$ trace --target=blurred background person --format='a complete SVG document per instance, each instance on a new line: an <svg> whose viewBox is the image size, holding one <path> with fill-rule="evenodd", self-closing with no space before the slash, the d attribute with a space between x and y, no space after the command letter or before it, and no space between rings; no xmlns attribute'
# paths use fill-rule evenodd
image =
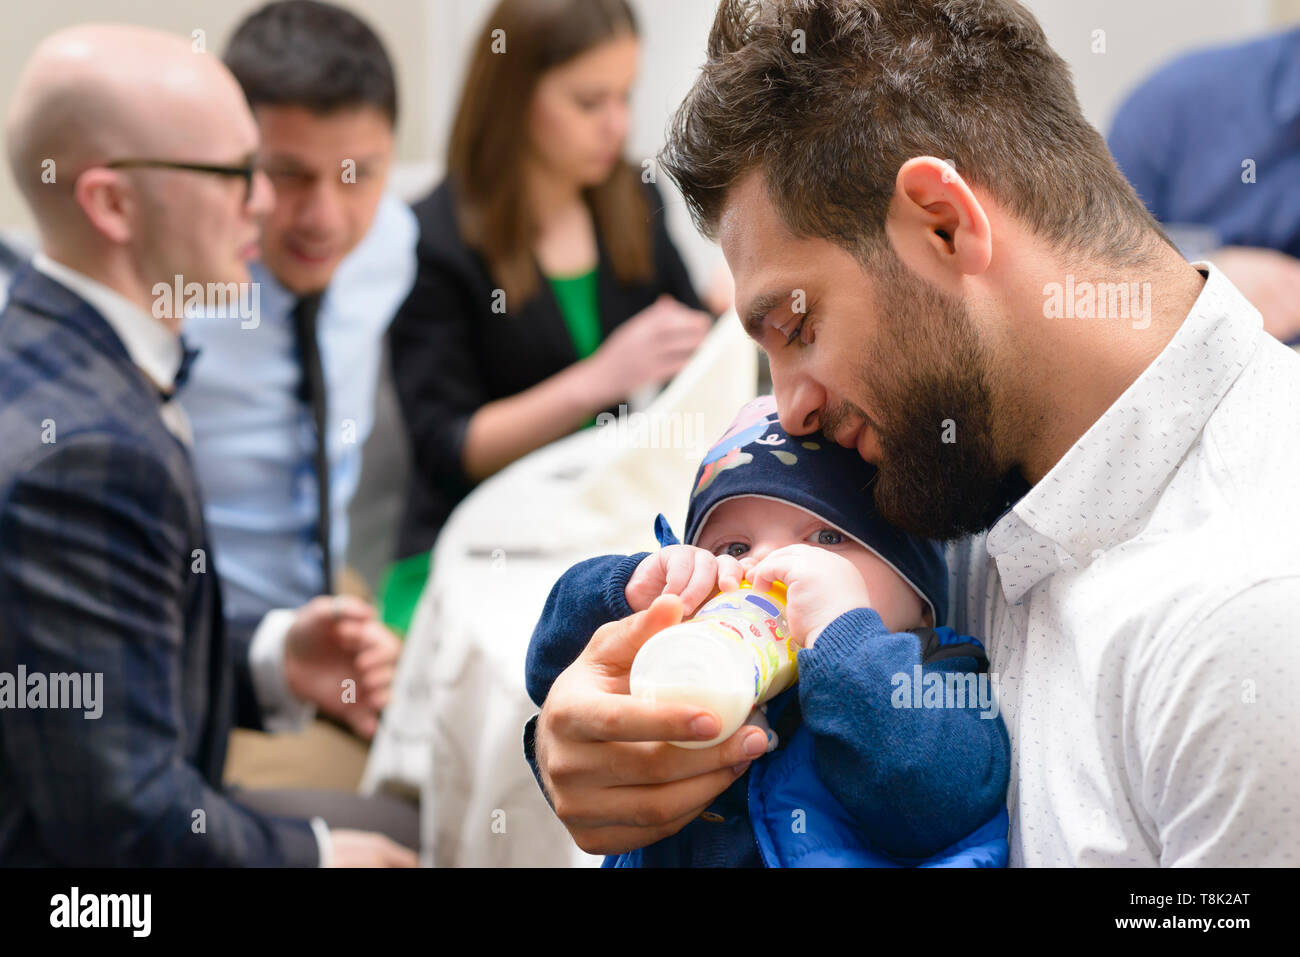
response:
<svg viewBox="0 0 1300 957"><path fill-rule="evenodd" d="M1151 213L1162 223L1189 259L1211 259L1263 314L1266 331L1290 345L1300 345L1300 194L1300 139L1300 31L1294 29L1237 44L1204 49L1181 56L1155 72L1131 93L1116 115L1108 140L1113 156Z"/></svg>
<svg viewBox="0 0 1300 957"><path fill-rule="evenodd" d="M637 73L640 46L635 18L626 0L502 0L489 15L474 46L450 138L446 177L415 209L420 228L416 285L393 322L390 333L394 381L409 434L414 466L394 564L386 576L382 616L393 627L405 631L429 570L431 547L452 509L476 484L529 452L580 429L642 388L667 382L689 359L712 325L665 227L662 198L647 167L627 163L622 154L629 127L628 99Z"/></svg>
<svg viewBox="0 0 1300 957"><path fill-rule="evenodd" d="M348 507L361 475L361 448L370 432L384 333L415 278L416 222L409 208L385 189L393 155L398 99L393 67L381 41L368 25L345 9L312 0L286 0L261 7L236 27L223 57L247 96L260 132L259 165L274 186L275 203L263 225L260 260L249 267L260 288L260 317L249 327L216 314L192 317L186 335L200 350L183 402L194 426L196 459L229 617L240 622L338 590L349 536Z"/></svg>
<svg viewBox="0 0 1300 957"><path fill-rule="evenodd" d="M12 277L23 264L30 259L30 252L24 249L17 248L13 242L0 235L0 310L7 300L8 286Z"/></svg>
<svg viewBox="0 0 1300 957"><path fill-rule="evenodd" d="M394 67L378 35L355 14L316 0L285 0L259 7L234 27L223 56L251 106L260 134L259 166L274 186L274 205L263 224L259 260L249 266L260 293L257 321L242 323L214 313L189 317L186 337L200 350L182 401L194 426L196 462L227 616L237 628L321 594L368 592L344 566L350 531L349 511L361 474L362 448L372 428L385 329L414 281L416 225L412 211L386 188L394 151L398 96ZM248 786L353 788L364 757L376 724L365 715L365 724L348 723L349 735L319 720L294 735L265 736L238 729L232 737L227 779Z"/></svg>
<svg viewBox="0 0 1300 957"><path fill-rule="evenodd" d="M181 338L183 303L169 295L173 283L247 286L261 221L272 207L271 186L254 165L259 133L238 84L217 58L196 55L188 39L137 27L89 25L56 32L38 45L20 76L5 126L9 164L39 227L40 251L15 274L0 326L0 595L0 671L95 677L97 715L66 707L0 708L0 863L21 865L174 866L414 864L415 856L381 835L337 828L389 829L410 847L416 842L412 813L351 794L264 795L275 809L252 810L259 796L224 791L222 773L230 728L300 724L316 706L352 722L373 724L390 686L397 643L361 601L321 598L242 628L229 627L222 613L220 581L207 567L211 548L190 453L191 429L177 398L193 356ZM340 701L340 682L356 681L355 703Z"/></svg>

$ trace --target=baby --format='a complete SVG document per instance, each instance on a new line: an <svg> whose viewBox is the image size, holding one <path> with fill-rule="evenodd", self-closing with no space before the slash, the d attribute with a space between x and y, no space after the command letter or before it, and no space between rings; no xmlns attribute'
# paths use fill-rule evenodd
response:
<svg viewBox="0 0 1300 957"><path fill-rule="evenodd" d="M748 578L759 591L776 579L786 583L791 640L798 646L799 682L767 704L765 721L752 714L750 722L768 730L770 748L699 817L670 838L606 861L606 866L1003 866L1006 862L1008 738L1000 718L979 707L978 681L986 678L987 662L980 642L938 626L947 604L947 571L940 545L904 534L878 517L870 500L875 468L822 436L791 437L780 427L771 395L750 402L700 465L687 515L686 544L677 543L662 516L656 521L657 553L595 558L572 567L553 588L530 644L527 667L528 693L538 705L598 627L646 608L661 594L678 594L688 615L711 596ZM961 700L941 694L945 679Z"/></svg>

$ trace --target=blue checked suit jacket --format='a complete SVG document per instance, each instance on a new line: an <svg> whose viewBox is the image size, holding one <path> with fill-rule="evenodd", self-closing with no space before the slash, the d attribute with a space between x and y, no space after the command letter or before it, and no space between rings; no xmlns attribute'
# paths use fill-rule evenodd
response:
<svg viewBox="0 0 1300 957"><path fill-rule="evenodd" d="M165 427L159 415L160 395L132 362L112 328L92 307L61 285L28 266L16 274L0 323L0 672L102 673L102 717L87 720L82 710L0 707L0 864L117 866L317 865L319 850L308 822L258 814L227 799L219 788L232 723L257 727L260 721L246 661L251 634L229 634L223 622L218 578L207 544L201 502L188 451Z"/></svg>

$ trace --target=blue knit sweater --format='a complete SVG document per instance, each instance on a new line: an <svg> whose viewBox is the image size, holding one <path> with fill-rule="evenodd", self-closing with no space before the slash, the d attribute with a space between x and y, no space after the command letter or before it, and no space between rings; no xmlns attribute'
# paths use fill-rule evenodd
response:
<svg viewBox="0 0 1300 957"><path fill-rule="evenodd" d="M921 861L958 844L1005 813L1005 796L1009 775L1009 740L1002 720L984 718L976 708L894 707L895 675L986 671L988 662L979 643L944 628L926 632L925 640L910 632L890 634L875 611L863 607L840 616L824 630L813 647L798 654L799 682L772 702L768 713L797 713L810 733L817 776L871 846L900 861ZM529 695L540 707L556 677L576 659L597 627L633 614L625 599L626 582L647 552L631 556L602 556L575 565L554 585L528 648L526 680ZM714 802L708 812L672 836L642 849L632 860L642 866L760 866L764 863L749 814L749 779L772 755L761 757ZM525 730L525 753L536 776L537 768L533 752L534 717ZM788 741L791 728L776 724L779 735Z"/></svg>

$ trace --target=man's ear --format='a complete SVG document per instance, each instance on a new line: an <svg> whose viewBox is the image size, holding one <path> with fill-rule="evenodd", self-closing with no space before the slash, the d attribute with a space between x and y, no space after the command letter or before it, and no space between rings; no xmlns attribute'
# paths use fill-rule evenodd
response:
<svg viewBox="0 0 1300 957"><path fill-rule="evenodd" d="M887 232L899 258L919 275L946 287L958 276L982 274L991 262L991 230L983 206L957 170L944 160L929 156L910 158L900 166L886 222Z"/></svg>
<svg viewBox="0 0 1300 957"><path fill-rule="evenodd" d="M112 242L122 244L130 240L135 209L135 198L131 188L120 174L113 170L101 167L84 170L74 183L74 196L78 205L87 219L96 230Z"/></svg>

